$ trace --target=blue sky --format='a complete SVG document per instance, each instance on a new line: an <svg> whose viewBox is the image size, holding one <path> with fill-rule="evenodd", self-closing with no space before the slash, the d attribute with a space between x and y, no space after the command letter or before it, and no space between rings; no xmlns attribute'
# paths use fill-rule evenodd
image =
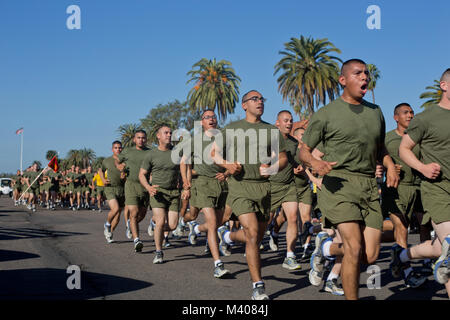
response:
<svg viewBox="0 0 450 320"><path fill-rule="evenodd" d="M110 156L110 143L118 137L117 129L121 124L136 123L158 104L176 100L184 101L190 88L186 74L197 61L204 58L230 61L241 80L240 95L251 89L258 89L268 99L263 119L271 123L280 109L289 108L278 92L274 66L280 59L279 52L292 37L309 36L316 38L327 38L343 52L339 56L343 61L356 57L376 65L382 73L375 92L376 102L383 109L389 131L396 126L392 118L393 107L400 102L409 102L417 114L423 101L418 97L449 65L449 1L300 1L230 1L176 0L167 1L121 0L114 1L86 0L82 1L44 0L39 1L1 0L0 5L0 106L2 122L0 128L1 142L0 172L13 172L20 166L20 138L14 132L24 126L24 168L36 160L46 163L45 152L53 148L64 158L70 149L91 148L100 156ZM68 30L66 8L74 3L81 8L81 30ZM370 15L365 12L369 5L378 5L381 10L381 30L368 30L366 22ZM233 117L244 115L239 104ZM372 98L368 92L366 97L370 102Z"/></svg>

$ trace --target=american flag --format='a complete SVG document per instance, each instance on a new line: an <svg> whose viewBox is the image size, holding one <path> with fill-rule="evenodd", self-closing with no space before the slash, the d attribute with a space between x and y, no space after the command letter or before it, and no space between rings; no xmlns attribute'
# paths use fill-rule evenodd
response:
<svg viewBox="0 0 450 320"><path fill-rule="evenodd" d="M23 133L23 128L19 128L21 129L16 130L16 134L20 134Z"/></svg>

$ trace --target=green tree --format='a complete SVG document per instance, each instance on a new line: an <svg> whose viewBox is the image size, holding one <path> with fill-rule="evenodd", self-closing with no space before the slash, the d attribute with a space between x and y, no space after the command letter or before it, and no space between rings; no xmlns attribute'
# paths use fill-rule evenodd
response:
<svg viewBox="0 0 450 320"><path fill-rule="evenodd" d="M371 91L373 100L374 105L375 104L375 100L374 91L376 87L377 81L380 77L380 72L378 68L375 65L371 64L367 64L367 68L369 73L370 80L369 78L368 90Z"/></svg>
<svg viewBox="0 0 450 320"><path fill-rule="evenodd" d="M289 42L285 43L284 51L278 52L283 56L280 61L276 64L274 74L281 73L277 80L278 84L278 90L282 95L284 101L288 100L295 112L299 115L304 107L310 114L314 113L314 108L326 103L327 95L330 100L334 100L339 95L340 87L338 80L339 76L339 69L338 62L342 62L341 59L329 54L334 52L339 53L342 52L326 39L320 39L306 38L302 36L299 38L292 38Z"/></svg>
<svg viewBox="0 0 450 320"><path fill-rule="evenodd" d="M86 169L88 166L92 164L93 160L95 160L96 156L94 151L91 149L84 148L80 150L79 151L80 155L81 167Z"/></svg>
<svg viewBox="0 0 450 320"><path fill-rule="evenodd" d="M93 172L97 172L99 168L101 168L103 160L106 158L104 157L97 157L93 162L92 164Z"/></svg>
<svg viewBox="0 0 450 320"><path fill-rule="evenodd" d="M46 153L46 159L50 161L55 155L56 157L58 153L56 152L58 151L52 150L48 150Z"/></svg>
<svg viewBox="0 0 450 320"><path fill-rule="evenodd" d="M201 114L201 110L195 109L191 109L186 102L181 102L177 100L164 104L160 104L150 110L149 114L145 118L141 119L141 126L147 132L149 145L157 144L156 135L157 130L163 125L168 125L173 130L183 128L190 132L191 132L194 127L194 122L200 120Z"/></svg>
<svg viewBox="0 0 450 320"><path fill-rule="evenodd" d="M119 138L122 143L123 148L130 147L134 146L135 145L133 141L134 136L137 130L141 129L141 126L137 124L124 124L126 125L121 125L117 130L120 136L120 138Z"/></svg>
<svg viewBox="0 0 450 320"><path fill-rule="evenodd" d="M210 60L203 58L192 66L192 70L187 73L190 78L187 83L191 82L195 83L194 87L189 92L187 98L188 103L193 109L202 110L207 109L216 110L220 120L225 119L227 115L233 113L237 102L239 101L239 85L241 80L236 74L229 61L223 60L217 62L216 59Z"/></svg>
<svg viewBox="0 0 450 320"><path fill-rule="evenodd" d="M82 160L81 162L81 157L80 150L74 149L70 149L67 155L67 163L68 167L71 167L73 165L77 166L81 166Z"/></svg>
<svg viewBox="0 0 450 320"><path fill-rule="evenodd" d="M428 86L424 89L431 90L425 92L420 95L420 99L430 99L421 105L421 108L426 108L434 104L438 104L440 101L442 97L443 92L440 86L440 82L438 80L434 80L434 85L430 86Z"/></svg>

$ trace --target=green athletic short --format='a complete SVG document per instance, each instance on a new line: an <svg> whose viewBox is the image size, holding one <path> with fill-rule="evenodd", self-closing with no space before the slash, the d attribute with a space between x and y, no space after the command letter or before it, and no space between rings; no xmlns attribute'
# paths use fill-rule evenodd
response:
<svg viewBox="0 0 450 320"><path fill-rule="evenodd" d="M126 205L130 205L147 208L149 204L149 194L145 188L139 183L141 182L137 182L130 180L126 180L125 187L125 203Z"/></svg>
<svg viewBox="0 0 450 320"><path fill-rule="evenodd" d="M104 197L105 197L104 186L97 186L96 189L96 196L100 195Z"/></svg>
<svg viewBox="0 0 450 320"><path fill-rule="evenodd" d="M313 191L310 186L309 184L301 188L297 186L297 202L302 203L309 205L312 205L313 203Z"/></svg>
<svg viewBox="0 0 450 320"><path fill-rule="evenodd" d="M323 179L319 205L325 219L325 227L337 226L340 223L352 221L360 221L364 225L375 229L382 230L383 219L381 207L379 201L378 187L375 178L356 173L352 173L333 170L327 175Z"/></svg>
<svg viewBox="0 0 450 320"><path fill-rule="evenodd" d="M150 206L153 208L163 208L167 210L167 211L171 211L178 212L180 199L180 191L177 189L165 189L160 187L156 187L158 191L155 196L150 196Z"/></svg>
<svg viewBox="0 0 450 320"><path fill-rule="evenodd" d="M191 195L190 200L190 205L200 209L205 208L209 208L222 209L225 207L227 195L226 182L221 182L215 178L212 178L204 176L199 176L192 179Z"/></svg>
<svg viewBox="0 0 450 320"><path fill-rule="evenodd" d="M430 183L430 182L423 180L420 187L422 202L425 214L422 221L422 224L426 224L430 219L436 224L444 222L450 221L450 180L444 180L437 182Z"/></svg>
<svg viewBox="0 0 450 320"><path fill-rule="evenodd" d="M105 187L104 188L104 193L105 195L107 200L117 200L120 208L125 206L125 194L124 187L122 186L107 186Z"/></svg>
<svg viewBox="0 0 450 320"><path fill-rule="evenodd" d="M297 202L297 190L294 181L289 182L291 183L285 184L281 184L270 182L271 194L271 212L274 213L278 208L282 206L282 203L289 202Z"/></svg>
<svg viewBox="0 0 450 320"><path fill-rule="evenodd" d="M232 177L228 181L229 190L226 204L230 206L234 214L238 217L243 214L255 212L259 222L268 221L270 217L271 201L270 181L238 181Z"/></svg>
<svg viewBox="0 0 450 320"><path fill-rule="evenodd" d="M393 214L397 216L408 224L410 223L411 219L414 209L417 198L418 193L417 186L404 184L399 184L398 188L387 188L385 184L383 184L382 189L382 207L383 217L386 218L391 214Z"/></svg>

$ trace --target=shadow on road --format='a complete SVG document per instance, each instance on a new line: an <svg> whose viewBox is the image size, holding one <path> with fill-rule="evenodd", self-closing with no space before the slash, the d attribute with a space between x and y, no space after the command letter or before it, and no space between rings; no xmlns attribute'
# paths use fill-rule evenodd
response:
<svg viewBox="0 0 450 320"><path fill-rule="evenodd" d="M85 235L86 233L67 232L63 231L46 230L30 228L8 228L0 227L0 240L12 240L34 238L59 237L64 237L78 235Z"/></svg>
<svg viewBox="0 0 450 320"><path fill-rule="evenodd" d="M4 250L0 250L0 262L28 259L33 258L37 258L41 256L35 254L24 252L18 251Z"/></svg>
<svg viewBox="0 0 450 320"><path fill-rule="evenodd" d="M72 284L76 283L73 279L75 273L67 273L65 269L41 268L39 269L28 269L0 271L0 282L2 285L2 289L0 293L0 300L20 300L24 299L41 300L47 300L51 299L62 300L75 300L96 299L111 295L134 291L146 288L152 286L152 283L137 280L133 279L103 274L88 272L81 270L80 279L81 288L69 290L66 283Z"/></svg>

